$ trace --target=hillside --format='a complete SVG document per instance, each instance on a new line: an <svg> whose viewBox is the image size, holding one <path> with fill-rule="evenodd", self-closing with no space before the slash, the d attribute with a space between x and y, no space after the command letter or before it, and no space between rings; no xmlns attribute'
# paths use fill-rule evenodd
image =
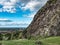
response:
<svg viewBox="0 0 60 45"><path fill-rule="evenodd" d="M34 36L39 36L37 35L44 36L57 36L58 35L59 37L60 33L60 0L48 0L46 4L40 9L34 17L33 21L31 23L27 29L27 34L26 32L27 37Z"/></svg>
<svg viewBox="0 0 60 45"><path fill-rule="evenodd" d="M39 45L41 44L37 44L36 41L36 40L29 40L25 39L21 39L19 40L14 40L4 41L0 41L0 44L5 45ZM60 37L48 37L50 38L45 38L40 40L42 43L41 45L60 45ZM37 41L38 41L38 40L37 40Z"/></svg>

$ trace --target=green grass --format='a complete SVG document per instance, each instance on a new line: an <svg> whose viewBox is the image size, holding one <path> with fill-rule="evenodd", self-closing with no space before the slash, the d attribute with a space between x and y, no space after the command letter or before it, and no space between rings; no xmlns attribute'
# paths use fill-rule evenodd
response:
<svg viewBox="0 0 60 45"><path fill-rule="evenodd" d="M57 37L51 37L41 40L43 43L43 45L60 45L60 37L59 36Z"/></svg>
<svg viewBox="0 0 60 45"><path fill-rule="evenodd" d="M34 41L35 42L36 41L32 40L22 39L18 40L14 40L4 41L0 41L3 45L35 45Z"/></svg>
<svg viewBox="0 0 60 45"><path fill-rule="evenodd" d="M21 39L19 40L12 40L4 41L0 41L0 43L2 43L4 45L37 45L35 44L36 40L29 40L25 39ZM39 40L42 42L42 45L60 45L60 37L50 37L48 38L43 39Z"/></svg>

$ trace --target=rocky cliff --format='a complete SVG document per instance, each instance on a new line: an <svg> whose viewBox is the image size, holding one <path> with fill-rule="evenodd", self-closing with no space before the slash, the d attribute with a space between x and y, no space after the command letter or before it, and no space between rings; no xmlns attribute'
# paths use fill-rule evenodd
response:
<svg viewBox="0 0 60 45"><path fill-rule="evenodd" d="M60 35L60 0L48 0L46 4L39 10L33 19L33 20L30 25L29 25L27 29L27 33L25 33L29 36L38 36L36 35L45 36L47 35L48 36L53 36Z"/></svg>

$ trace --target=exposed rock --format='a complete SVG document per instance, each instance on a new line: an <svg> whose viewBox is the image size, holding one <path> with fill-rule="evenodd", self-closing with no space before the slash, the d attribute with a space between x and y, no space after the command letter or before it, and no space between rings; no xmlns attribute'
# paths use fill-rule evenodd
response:
<svg viewBox="0 0 60 45"><path fill-rule="evenodd" d="M28 38L30 36L38 36L36 35L45 36L53 36L60 35L60 0L48 0L46 4L38 11L33 20L27 29L27 34Z"/></svg>

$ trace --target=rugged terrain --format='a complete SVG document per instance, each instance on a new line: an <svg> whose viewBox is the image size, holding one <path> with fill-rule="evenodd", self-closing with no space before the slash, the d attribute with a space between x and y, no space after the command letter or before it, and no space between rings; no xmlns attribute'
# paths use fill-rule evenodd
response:
<svg viewBox="0 0 60 45"><path fill-rule="evenodd" d="M38 11L33 20L27 29L27 31L26 32L28 33L26 33L27 37L40 35L41 36L59 36L60 34L60 0L48 0L46 4Z"/></svg>

